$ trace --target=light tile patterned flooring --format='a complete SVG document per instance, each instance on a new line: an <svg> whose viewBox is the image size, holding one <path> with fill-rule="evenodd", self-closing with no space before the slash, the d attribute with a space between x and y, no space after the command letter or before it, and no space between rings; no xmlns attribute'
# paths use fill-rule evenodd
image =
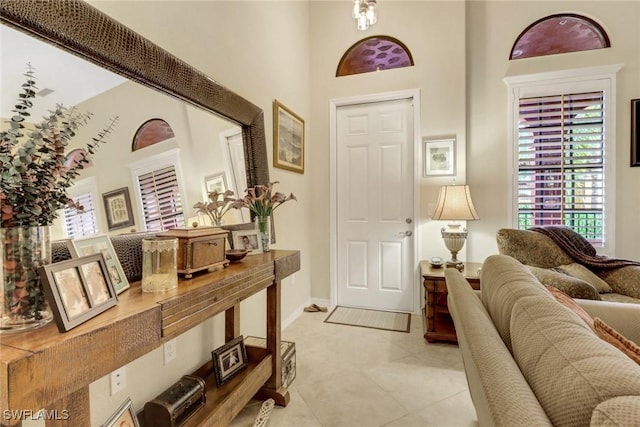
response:
<svg viewBox="0 0 640 427"><path fill-rule="evenodd" d="M395 332L324 323L328 313L304 313L283 331L283 340L296 342L297 362L297 377L290 388L291 402L286 408L276 406L266 426L273 427L408 427L476 427L478 423L468 390L460 354L457 346L449 344L427 343L423 337L421 316L413 316L410 333ZM251 427L261 406L260 401L252 401L233 422L232 427Z"/></svg>

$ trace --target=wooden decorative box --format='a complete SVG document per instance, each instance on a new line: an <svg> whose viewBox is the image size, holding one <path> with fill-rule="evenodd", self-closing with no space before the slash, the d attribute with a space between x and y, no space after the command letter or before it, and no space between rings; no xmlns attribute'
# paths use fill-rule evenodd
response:
<svg viewBox="0 0 640 427"><path fill-rule="evenodd" d="M222 229L215 227L183 227L176 228L157 234L157 236L168 237L173 237L178 239L177 263L177 272L184 274L184 278L191 278L193 273L203 270L207 270L219 266L226 266L230 263L226 258L226 240L228 232Z"/></svg>
<svg viewBox="0 0 640 427"><path fill-rule="evenodd" d="M282 386L287 389L296 377L296 351L294 342L281 341L282 369ZM266 340L263 338L249 336L245 338L245 345L256 347L266 348Z"/></svg>
<svg viewBox="0 0 640 427"><path fill-rule="evenodd" d="M159 395L154 399L146 403L144 407L144 418L147 426L160 427L177 427L181 425L202 406L204 405L206 398L206 385L204 380L196 376L184 375L181 379Z"/></svg>

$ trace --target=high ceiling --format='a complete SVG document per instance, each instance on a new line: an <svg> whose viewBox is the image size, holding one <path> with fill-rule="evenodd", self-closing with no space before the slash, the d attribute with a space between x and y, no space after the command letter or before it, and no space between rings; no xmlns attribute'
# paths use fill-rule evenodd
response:
<svg viewBox="0 0 640 427"><path fill-rule="evenodd" d="M48 110L54 108L56 104L61 104L68 108L100 94L126 81L126 79L52 46L5 26L0 26L0 116L3 120L12 116L12 110L21 91L21 86L25 80L24 73L27 69L27 63L31 64L35 72L37 90L49 89L54 91L43 97L37 95L31 112L34 119L46 115Z"/></svg>

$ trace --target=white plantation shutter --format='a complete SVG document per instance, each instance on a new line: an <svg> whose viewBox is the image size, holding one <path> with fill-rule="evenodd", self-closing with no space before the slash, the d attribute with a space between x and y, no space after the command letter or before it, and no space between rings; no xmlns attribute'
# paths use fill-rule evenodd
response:
<svg viewBox="0 0 640 427"><path fill-rule="evenodd" d="M73 197L73 200L83 206L85 209L81 212L67 207L63 209L64 226L68 238L76 238L98 234L98 229L96 215L94 198L92 193L89 192Z"/></svg>
<svg viewBox="0 0 640 427"><path fill-rule="evenodd" d="M519 228L524 229L534 226L557 225L570 226L596 246L602 246L604 242L605 188L605 139L606 117L604 109L604 91L587 92L523 98L519 98L517 154L517 207Z"/></svg>
<svg viewBox="0 0 640 427"><path fill-rule="evenodd" d="M162 231L172 228L184 226L184 222L183 207L179 189L177 176L175 167L173 165L138 175L138 182L140 194L140 200L147 231Z"/></svg>

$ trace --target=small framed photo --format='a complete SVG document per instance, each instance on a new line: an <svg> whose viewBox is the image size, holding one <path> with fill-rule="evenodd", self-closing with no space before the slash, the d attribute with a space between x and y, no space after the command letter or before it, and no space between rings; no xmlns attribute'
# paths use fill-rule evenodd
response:
<svg viewBox="0 0 640 427"><path fill-rule="evenodd" d="M212 192L216 191L219 194L223 194L228 188L225 173L221 171L221 173L211 175L204 177L205 186L207 195Z"/></svg>
<svg viewBox="0 0 640 427"><path fill-rule="evenodd" d="M279 168L284 169L303 174L304 172L304 138L305 124L303 119L299 116L276 100L274 100L273 107L273 135L274 147L273 166Z"/></svg>
<svg viewBox="0 0 640 427"><path fill-rule="evenodd" d="M229 248L234 249L241 249L241 247L236 247L236 243L234 241L233 231L253 231L256 229L256 225L251 222L248 223L223 225L219 228L221 228L228 231L228 238Z"/></svg>
<svg viewBox="0 0 640 427"><path fill-rule="evenodd" d="M631 166L636 167L640 166L640 99L632 99L631 104Z"/></svg>
<svg viewBox="0 0 640 427"><path fill-rule="evenodd" d="M125 274L108 235L102 234L89 237L69 240L67 244L71 256L75 258L100 253L103 255L108 271L110 279L118 294L129 288L130 286Z"/></svg>
<svg viewBox="0 0 640 427"><path fill-rule="evenodd" d="M65 332L79 325L117 304L117 294L111 282L102 253L92 255L73 259L43 266L39 272L41 277L46 298L50 301L55 320L60 332Z"/></svg>
<svg viewBox="0 0 640 427"><path fill-rule="evenodd" d="M233 247L235 249L245 249L249 251L248 255L263 253L262 242L258 232L254 227L253 229L248 230L232 231L234 244Z"/></svg>
<svg viewBox="0 0 640 427"><path fill-rule="evenodd" d="M424 176L448 176L455 175L456 171L455 165L456 161L455 150L455 139L442 139L434 140L424 139Z"/></svg>
<svg viewBox="0 0 640 427"><path fill-rule="evenodd" d="M103 194L103 200L107 218L107 222L109 231L132 226L135 224L132 211L128 187L124 187Z"/></svg>
<svg viewBox="0 0 640 427"><path fill-rule="evenodd" d="M131 398L127 398L125 401L117 410L101 427L140 427L138 420L132 406Z"/></svg>
<svg viewBox="0 0 640 427"><path fill-rule="evenodd" d="M215 349L212 353L216 384L219 388L248 366L248 360L246 350L244 343L243 336L240 336Z"/></svg>

